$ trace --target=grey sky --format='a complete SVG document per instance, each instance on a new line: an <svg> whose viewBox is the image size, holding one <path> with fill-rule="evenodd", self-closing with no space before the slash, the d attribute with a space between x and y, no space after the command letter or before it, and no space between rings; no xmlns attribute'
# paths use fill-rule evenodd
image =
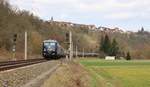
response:
<svg viewBox="0 0 150 87"><path fill-rule="evenodd" d="M9 0L12 5L17 7L21 9L21 10L24 9L28 10L32 12L36 15L45 20L49 20L53 15L54 19L55 20L62 21L66 21L78 23L87 24L94 24L97 26L104 26L112 28L114 27L118 27L124 30L131 30L136 31L140 29L143 26L145 29L150 31L150 21L149 23L150 17L150 0Z"/></svg>

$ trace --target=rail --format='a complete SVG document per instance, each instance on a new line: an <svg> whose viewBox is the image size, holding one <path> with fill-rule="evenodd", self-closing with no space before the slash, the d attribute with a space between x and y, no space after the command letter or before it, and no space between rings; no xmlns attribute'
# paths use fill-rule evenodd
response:
<svg viewBox="0 0 150 87"><path fill-rule="evenodd" d="M39 63L48 61L44 59L30 59L28 60L24 60L14 61L10 61L0 62L0 71L3 71L16 68L25 66Z"/></svg>

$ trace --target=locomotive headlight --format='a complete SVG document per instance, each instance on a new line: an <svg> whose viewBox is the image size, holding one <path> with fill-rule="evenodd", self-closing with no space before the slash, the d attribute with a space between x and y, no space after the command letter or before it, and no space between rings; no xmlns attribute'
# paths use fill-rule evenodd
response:
<svg viewBox="0 0 150 87"><path fill-rule="evenodd" d="M46 51L45 47L44 50L45 51Z"/></svg>

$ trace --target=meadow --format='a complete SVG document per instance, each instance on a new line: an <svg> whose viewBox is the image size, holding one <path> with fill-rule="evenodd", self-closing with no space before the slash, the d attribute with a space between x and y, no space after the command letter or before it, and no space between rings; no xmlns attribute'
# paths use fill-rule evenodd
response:
<svg viewBox="0 0 150 87"><path fill-rule="evenodd" d="M78 61L82 64L89 73L92 79L91 83L91 87L150 87L150 61L146 60L131 60L133 61L119 60L109 61L98 59L82 59Z"/></svg>

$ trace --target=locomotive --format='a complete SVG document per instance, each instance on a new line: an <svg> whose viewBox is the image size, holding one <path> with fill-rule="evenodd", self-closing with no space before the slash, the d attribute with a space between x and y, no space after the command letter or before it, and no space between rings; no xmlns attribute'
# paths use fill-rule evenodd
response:
<svg viewBox="0 0 150 87"><path fill-rule="evenodd" d="M65 56L65 51L60 45L58 42L59 41L53 40L44 40L43 43L42 50L42 54L45 59L57 59L61 57Z"/></svg>
<svg viewBox="0 0 150 87"><path fill-rule="evenodd" d="M42 54L44 58L49 60L52 59L57 59L62 57L66 57L64 56L68 53L67 52L63 47L59 46L61 45L57 42L59 41L53 40L45 40L43 41L42 50ZM78 52L77 56L80 57L84 57L82 56L87 57L96 57L100 54L96 53L85 53L83 54L82 52ZM76 55L76 54L74 51L73 54L74 58Z"/></svg>

